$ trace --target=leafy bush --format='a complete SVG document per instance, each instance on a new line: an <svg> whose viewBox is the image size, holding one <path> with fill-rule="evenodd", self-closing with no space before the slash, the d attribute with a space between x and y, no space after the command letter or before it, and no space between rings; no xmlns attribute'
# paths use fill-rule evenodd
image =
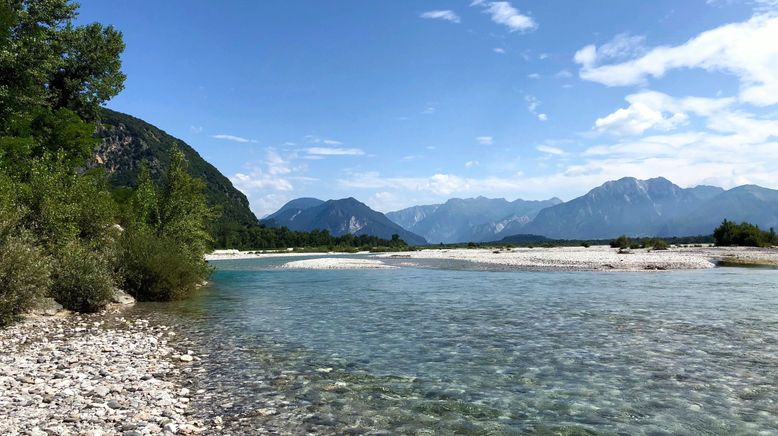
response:
<svg viewBox="0 0 778 436"><path fill-rule="evenodd" d="M581 246L585 248L589 248L590 247L590 243L586 242L582 242L581 245Z"/></svg>
<svg viewBox="0 0 778 436"><path fill-rule="evenodd" d="M191 295L198 285L208 278L210 269L200 254L193 253L184 246L170 239L159 238L149 232L137 230L128 230L121 236L118 263L120 271L122 289L140 301L166 301L183 299Z"/></svg>
<svg viewBox="0 0 778 436"><path fill-rule="evenodd" d="M73 241L57 252L51 294L58 302L68 309L80 312L94 312L100 310L112 300L115 284L113 265L113 259L106 253L91 249L81 242Z"/></svg>
<svg viewBox="0 0 778 436"><path fill-rule="evenodd" d="M44 296L50 284L50 265L49 260L42 251L33 244L30 238L21 236L10 236L0 246L0 327L13 321L22 313L32 308L39 298Z"/></svg>
<svg viewBox="0 0 778 436"><path fill-rule="evenodd" d="M669 244L665 241L661 239L657 239L652 241L652 248L655 250L666 250L669 248Z"/></svg>
<svg viewBox="0 0 778 436"><path fill-rule="evenodd" d="M774 245L778 245L778 237L772 227L769 231L762 231L758 226L745 222L738 224L725 219L719 227L714 230L715 245L720 246L729 246L733 245L761 247Z"/></svg>
<svg viewBox="0 0 778 436"><path fill-rule="evenodd" d="M627 236L623 235L610 242L610 247L613 248L617 248L624 249L628 248L631 244L630 240Z"/></svg>

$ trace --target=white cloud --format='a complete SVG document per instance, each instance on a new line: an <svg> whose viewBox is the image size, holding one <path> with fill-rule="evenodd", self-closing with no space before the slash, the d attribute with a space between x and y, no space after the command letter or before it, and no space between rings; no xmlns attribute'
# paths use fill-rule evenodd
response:
<svg viewBox="0 0 778 436"><path fill-rule="evenodd" d="M191 125L190 127L190 131L195 134L199 134L202 133L203 129L203 127L201 126L197 126Z"/></svg>
<svg viewBox="0 0 778 436"><path fill-rule="evenodd" d="M485 12L489 14L494 22L508 27L511 32L518 31L529 31L537 28L537 23L530 17L521 13L521 12L512 6L510 2L505 1L485 2L482 1L478 2L472 2L470 6L484 6Z"/></svg>
<svg viewBox="0 0 778 436"><path fill-rule="evenodd" d="M344 144L340 141L315 135L306 135L304 138L306 143L313 144L338 145Z"/></svg>
<svg viewBox="0 0 778 436"><path fill-rule="evenodd" d="M566 152L560 148L547 145L541 145L536 147L537 150L543 153L561 156L566 154Z"/></svg>
<svg viewBox="0 0 778 436"><path fill-rule="evenodd" d="M248 174L242 173L237 173L232 177L230 179L237 189L245 193L247 193L255 190L268 189L283 191L289 191L293 190L292 184L286 179L273 176L269 174L266 174L261 171L256 171Z"/></svg>
<svg viewBox="0 0 778 436"><path fill-rule="evenodd" d="M557 72L554 77L560 79L567 79L572 78L573 74L570 71L566 70L562 70L558 72Z"/></svg>
<svg viewBox="0 0 778 436"><path fill-rule="evenodd" d="M580 73L580 78L612 86L624 86L644 83L648 77L661 78L670 70L685 68L699 68L708 71L723 71L737 76L740 81L740 101L759 106L778 104L778 43L778 15L772 14L755 15L745 22L727 24L702 33L680 45L656 47L633 59L619 63L601 64L610 53L603 53L603 47L598 48L592 45L583 48L575 54L575 61L582 66Z"/></svg>
<svg viewBox="0 0 778 436"><path fill-rule="evenodd" d="M476 161L468 161L464 164L466 168L470 168L481 165L480 164L480 162Z"/></svg>
<svg viewBox="0 0 778 436"><path fill-rule="evenodd" d="M631 104L626 108L621 108L610 114L595 121L595 129L600 132L606 132L620 134L641 134L650 129L669 131L687 123L689 119L689 113L701 116L709 116L726 108L735 102L733 98L709 98L689 97L678 99L662 93L653 91L645 91L636 94L628 95L625 100Z"/></svg>
<svg viewBox="0 0 778 436"><path fill-rule="evenodd" d="M504 54L506 53L505 49L501 48L494 48L492 49L495 53Z"/></svg>
<svg viewBox="0 0 778 436"><path fill-rule="evenodd" d="M241 143L256 143L257 141L252 139L248 139L243 137L238 136L229 134L215 134L210 136L215 139L226 140Z"/></svg>
<svg viewBox="0 0 778 436"><path fill-rule="evenodd" d="M493 137L491 136L480 136L475 138L477 142L481 145L492 145L493 143Z"/></svg>
<svg viewBox="0 0 778 436"><path fill-rule="evenodd" d="M539 79L541 78L540 74L536 73L531 73L530 75L529 73L527 77L531 79Z"/></svg>
<svg viewBox="0 0 778 436"><path fill-rule="evenodd" d="M420 18L431 19L438 19L455 23L460 23L460 17L454 12L450 10L433 10L431 11L427 11L420 14Z"/></svg>
<svg viewBox="0 0 778 436"><path fill-rule="evenodd" d="M525 95L525 101L527 104L528 111L537 117L541 121L548 121L548 115L544 113L539 113L537 109L541 104L540 100L535 97L531 95Z"/></svg>
<svg viewBox="0 0 778 436"><path fill-rule="evenodd" d="M433 106L427 106L422 112L422 114L429 115L435 114L437 109Z"/></svg>
<svg viewBox="0 0 778 436"><path fill-rule="evenodd" d="M363 155L366 153L364 151L358 148L325 147L311 147L304 150L310 155L319 156L356 156Z"/></svg>

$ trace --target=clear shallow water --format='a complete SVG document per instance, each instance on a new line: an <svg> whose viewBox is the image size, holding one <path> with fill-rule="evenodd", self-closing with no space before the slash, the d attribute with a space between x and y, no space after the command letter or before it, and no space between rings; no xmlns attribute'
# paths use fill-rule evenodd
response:
<svg viewBox="0 0 778 436"><path fill-rule="evenodd" d="M283 433L488 434L773 434L778 432L778 270L725 268L692 272L610 273L493 272L446 269L420 269L321 271L272 269L289 259L219 261L210 287L195 300L167 305L138 305L141 315L170 317L206 353L202 405L214 405L233 430L251 433L262 427Z"/></svg>

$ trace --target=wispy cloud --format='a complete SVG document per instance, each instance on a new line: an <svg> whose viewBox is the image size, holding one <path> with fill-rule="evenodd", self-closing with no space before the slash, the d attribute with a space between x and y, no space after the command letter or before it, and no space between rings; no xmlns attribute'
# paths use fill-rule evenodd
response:
<svg viewBox="0 0 778 436"><path fill-rule="evenodd" d="M420 17L426 19L437 19L446 21L454 23L460 23L461 19L454 11L450 10L430 10L432 11L427 11L420 14Z"/></svg>
<svg viewBox="0 0 778 436"><path fill-rule="evenodd" d="M241 143L255 143L258 141L230 134L215 134L210 136L215 139L231 141Z"/></svg>
<svg viewBox="0 0 778 436"><path fill-rule="evenodd" d="M492 48L493 52L500 54L505 54L505 49L497 47L498 48Z"/></svg>
<svg viewBox="0 0 778 436"><path fill-rule="evenodd" d="M541 104L540 100L533 96L528 94L529 95L525 95L525 102L527 103L527 107L529 112L536 116L539 121L547 121L548 119L547 114L539 112L538 109Z"/></svg>
<svg viewBox="0 0 778 436"><path fill-rule="evenodd" d="M466 168L470 168L481 165L480 164L480 162L476 161L468 161L464 164Z"/></svg>
<svg viewBox="0 0 778 436"><path fill-rule="evenodd" d="M203 127L201 126L197 126L191 125L190 127L190 131L195 134L199 134L202 133L203 129Z"/></svg>
<svg viewBox="0 0 778 436"><path fill-rule="evenodd" d="M311 147L304 150L310 155L319 156L358 156L366 154L364 151L358 148L327 147Z"/></svg>
<svg viewBox="0 0 778 436"><path fill-rule="evenodd" d="M481 0L476 0L471 2L471 6L476 6L483 7L485 13L489 14L493 22L506 26L511 32L520 31L530 31L536 29L538 26L534 19L527 15L523 14L509 2L505 1L499 1L489 2Z"/></svg>
<svg viewBox="0 0 778 436"><path fill-rule="evenodd" d="M491 136L479 136L475 138L478 143L482 145L492 145L493 143L493 137Z"/></svg>
<svg viewBox="0 0 778 436"><path fill-rule="evenodd" d="M560 148L546 145L541 145L536 147L536 151L537 150L543 153L555 155L559 156L567 154L566 153L566 152Z"/></svg>

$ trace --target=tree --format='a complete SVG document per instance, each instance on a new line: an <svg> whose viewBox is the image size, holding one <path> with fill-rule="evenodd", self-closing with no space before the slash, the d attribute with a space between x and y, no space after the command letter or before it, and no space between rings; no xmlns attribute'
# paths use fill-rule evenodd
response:
<svg viewBox="0 0 778 436"><path fill-rule="evenodd" d="M210 223L216 216L212 209L207 205L203 182L189 175L185 158L180 150L174 149L171 154L170 165L160 187L155 186L146 168L142 168L139 178L139 184L129 201L125 223L126 229L120 238L119 263L123 287L132 295L141 300L163 301L185 298L211 273L203 257L212 241L208 228Z"/></svg>
<svg viewBox="0 0 778 436"><path fill-rule="evenodd" d="M4 0L0 6L0 125L0 136L5 133L10 123L37 108L44 107L54 110L68 108L87 120L95 119L100 105L122 91L125 76L121 71L120 53L125 49L121 33L110 26L105 27L96 23L85 26L74 26L73 21L77 15L78 5L67 0Z"/></svg>
<svg viewBox="0 0 778 436"><path fill-rule="evenodd" d="M0 189L0 210L13 207L14 215L0 214L6 224L0 237L0 312L14 315L46 291L73 310L96 310L106 303L113 291L114 275L113 238L109 234L116 217L116 206L100 172L84 171L84 165L93 153L95 121L101 104L122 90L125 75L120 71L120 55L124 48L121 33L98 24L76 27L73 23L78 5L67 0L1 0L0 5L0 182L14 189Z"/></svg>
<svg viewBox="0 0 778 436"><path fill-rule="evenodd" d="M733 245L748 246L768 246L778 244L778 239L773 228L768 231L761 230L758 226L745 222L738 224L725 219L720 226L714 230L714 237L716 246L729 246Z"/></svg>

